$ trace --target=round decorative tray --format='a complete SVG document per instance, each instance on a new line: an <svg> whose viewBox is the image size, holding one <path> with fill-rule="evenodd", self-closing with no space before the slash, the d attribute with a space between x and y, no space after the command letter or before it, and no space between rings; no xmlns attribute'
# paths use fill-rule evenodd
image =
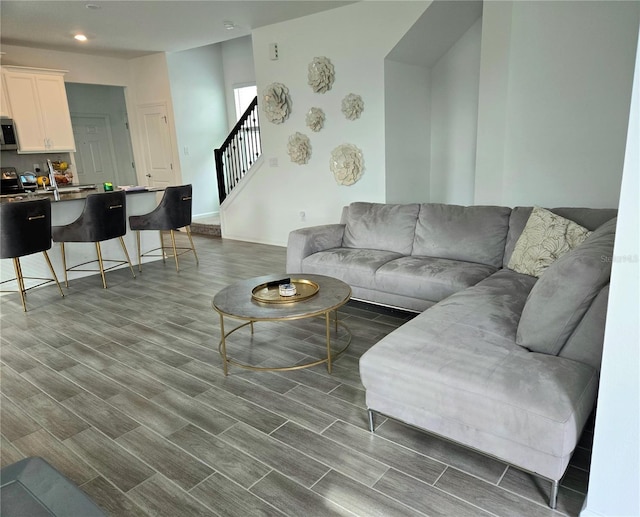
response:
<svg viewBox="0 0 640 517"><path fill-rule="evenodd" d="M312 281L304 279L291 279L290 283L295 285L296 289L296 294L292 296L281 296L279 293L279 285L268 285L268 283L262 283L252 289L252 298L257 301L272 304L282 304L298 302L309 298L315 295L319 290L319 285Z"/></svg>

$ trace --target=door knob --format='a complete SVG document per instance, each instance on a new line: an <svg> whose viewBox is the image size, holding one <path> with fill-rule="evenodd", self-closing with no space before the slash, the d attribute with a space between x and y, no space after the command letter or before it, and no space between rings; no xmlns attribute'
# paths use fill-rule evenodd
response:
<svg viewBox="0 0 640 517"><path fill-rule="evenodd" d="M148 174L147 172L146 177L151 178L152 176L149 172Z"/></svg>

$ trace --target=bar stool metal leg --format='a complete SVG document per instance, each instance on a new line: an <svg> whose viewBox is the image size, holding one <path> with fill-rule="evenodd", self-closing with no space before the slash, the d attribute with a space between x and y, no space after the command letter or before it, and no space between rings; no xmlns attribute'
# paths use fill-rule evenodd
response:
<svg viewBox="0 0 640 517"><path fill-rule="evenodd" d="M132 265L126 246L123 238L122 235L119 239L121 246L123 250L129 266L130 270L132 274L133 278L136 278Z"/></svg>
<svg viewBox="0 0 640 517"><path fill-rule="evenodd" d="M105 276L103 260L102 258L100 242L99 241L95 243L98 258L100 273L102 278L103 286L104 289L107 289L107 285Z"/></svg>
<svg viewBox="0 0 640 517"><path fill-rule="evenodd" d="M46 249L43 253L49 268L56 283L60 292L61 296L64 297L64 294L61 287L56 274L49 257L47 252Z"/></svg>
<svg viewBox="0 0 640 517"><path fill-rule="evenodd" d="M195 247L193 241L191 233L190 226L185 227L188 238L190 242L191 248L194 254L197 265L199 262Z"/></svg>
<svg viewBox="0 0 640 517"><path fill-rule="evenodd" d="M140 273L142 271L141 264L141 244L140 231L136 231L137 255L138 253L138 267Z"/></svg>
<svg viewBox="0 0 640 517"><path fill-rule="evenodd" d="M163 231L161 230L159 231L160 237L161 248L160 246L162 257L163 263L166 263L166 259L164 242L164 238Z"/></svg>
<svg viewBox="0 0 640 517"><path fill-rule="evenodd" d="M63 266L65 286L68 288L69 287L68 280L68 272L67 268L65 250L65 246L64 242L61 242L61 250Z"/></svg>
<svg viewBox="0 0 640 517"><path fill-rule="evenodd" d="M171 239L174 258L176 266L176 271L179 271L179 267L178 256L176 247L175 234L173 229L170 230L170 235Z"/></svg>
<svg viewBox="0 0 640 517"><path fill-rule="evenodd" d="M14 268L19 291L24 312L28 311L27 310L26 305L26 296L20 263L19 258L14 256L13 260Z"/></svg>

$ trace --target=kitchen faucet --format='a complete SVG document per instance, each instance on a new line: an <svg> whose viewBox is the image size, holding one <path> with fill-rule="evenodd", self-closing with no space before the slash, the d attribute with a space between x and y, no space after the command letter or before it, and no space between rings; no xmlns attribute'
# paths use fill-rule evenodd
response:
<svg viewBox="0 0 640 517"><path fill-rule="evenodd" d="M57 202L60 199L58 186L55 178L55 174L53 166L51 160L47 158L47 164L49 171L49 181L50 187L54 192L54 198Z"/></svg>

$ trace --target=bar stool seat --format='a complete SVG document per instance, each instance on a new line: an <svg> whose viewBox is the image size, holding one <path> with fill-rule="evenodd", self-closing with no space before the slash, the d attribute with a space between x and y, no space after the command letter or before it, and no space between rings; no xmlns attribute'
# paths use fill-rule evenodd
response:
<svg viewBox="0 0 640 517"><path fill-rule="evenodd" d="M51 247L51 207L50 200L45 198L34 200L4 203L0 204L0 258L4 259L9 258L13 259L16 278L1 282L1 284L16 281L18 285L18 290L4 290L3 292L20 292L23 311L27 312L26 299L26 291L52 282L56 283L62 297L64 295L50 260L47 252ZM53 278L24 277L19 258L42 251ZM36 280L41 282L26 288L24 280Z"/></svg>
<svg viewBox="0 0 640 517"><path fill-rule="evenodd" d="M135 275L130 258L123 237L126 233L126 196L124 191L114 191L87 195L83 211L75 221L66 225L52 227L53 242L61 242L61 250L65 276L65 284L68 288L68 271L97 271L94 269L81 269L86 265L97 261L104 288L107 288L105 272L127 263L134 279ZM66 262L65 245L69 242L91 242L96 244L97 259L81 263L68 268ZM103 259L100 242L118 238L124 253L126 260ZM114 263L110 267L104 268L104 261Z"/></svg>
<svg viewBox="0 0 640 517"><path fill-rule="evenodd" d="M129 217L130 229L136 231L136 238L138 254L138 267L141 272L141 261L143 256L162 256L164 262L167 255L166 250L172 251L177 271L179 271L178 256L191 251L194 255L197 264L198 260L190 229L192 218L192 184L167 187L159 204L153 211L143 215L134 215ZM159 230L161 246L141 254L140 231L144 230ZM191 247L184 247L176 246L175 232L184 227ZM171 247L165 246L163 232L170 231ZM153 253L161 249L161 254Z"/></svg>

